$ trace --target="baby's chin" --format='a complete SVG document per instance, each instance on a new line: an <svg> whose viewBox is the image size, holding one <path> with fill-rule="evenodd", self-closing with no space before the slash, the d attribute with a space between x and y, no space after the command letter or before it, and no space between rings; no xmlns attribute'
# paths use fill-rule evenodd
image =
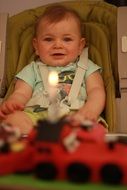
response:
<svg viewBox="0 0 127 190"><path fill-rule="evenodd" d="M60 62L55 62L57 63L48 63L47 65L54 67L63 67L68 65L70 63L66 62L68 63L62 62L64 63Z"/></svg>

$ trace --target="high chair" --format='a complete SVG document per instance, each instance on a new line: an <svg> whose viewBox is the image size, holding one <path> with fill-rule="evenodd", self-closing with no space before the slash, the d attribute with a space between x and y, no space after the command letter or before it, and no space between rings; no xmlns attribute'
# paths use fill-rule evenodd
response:
<svg viewBox="0 0 127 190"><path fill-rule="evenodd" d="M84 28L85 30L84 35L86 39L89 50L89 58L94 62L102 67L102 78L103 76L106 92L106 105L104 110L103 115L107 122L109 126L109 131L114 133L117 129L116 110L116 98L120 97L119 86L119 82L117 60L117 7L101 1L89 1L75 0L73 1L60 2L60 4L70 7L76 10L80 15L84 22ZM30 61L34 59L34 51L32 45L32 39L34 32L34 25L37 18L43 13L45 9L48 5L44 5L36 8L23 11L16 15L7 18L7 26L6 45L5 58L4 62L5 68L3 79L5 79L1 81L1 97L6 99L13 89L14 85L14 80L15 74L19 72L24 66L30 63Z"/></svg>

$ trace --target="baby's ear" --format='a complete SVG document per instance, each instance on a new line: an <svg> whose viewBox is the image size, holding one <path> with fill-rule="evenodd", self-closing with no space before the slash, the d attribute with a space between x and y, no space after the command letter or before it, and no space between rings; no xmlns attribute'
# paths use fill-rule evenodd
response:
<svg viewBox="0 0 127 190"><path fill-rule="evenodd" d="M37 39L35 38L34 37L32 43L33 41L33 46L35 50L36 55L38 55L38 50Z"/></svg>
<svg viewBox="0 0 127 190"><path fill-rule="evenodd" d="M86 42L85 38L81 38L80 42L79 55L81 54L83 49L85 48Z"/></svg>

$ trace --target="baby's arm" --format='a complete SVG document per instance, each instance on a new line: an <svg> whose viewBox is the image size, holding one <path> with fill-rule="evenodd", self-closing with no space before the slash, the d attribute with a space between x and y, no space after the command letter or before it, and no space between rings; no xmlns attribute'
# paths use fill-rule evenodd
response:
<svg viewBox="0 0 127 190"><path fill-rule="evenodd" d="M31 98L32 94L32 89L27 83L22 80L18 79L16 82L14 91L7 100L4 101L0 107L0 118L5 118L7 114L9 114L15 111L16 110L23 110L24 108L24 107L30 98Z"/></svg>
<svg viewBox="0 0 127 190"><path fill-rule="evenodd" d="M75 124L81 122L85 119L96 121L103 110L105 105L105 98L106 98L104 85L103 80L99 72L97 71L88 76L88 77L86 81L86 85L87 97L88 95L85 105L74 114L69 117L73 123L73 120Z"/></svg>

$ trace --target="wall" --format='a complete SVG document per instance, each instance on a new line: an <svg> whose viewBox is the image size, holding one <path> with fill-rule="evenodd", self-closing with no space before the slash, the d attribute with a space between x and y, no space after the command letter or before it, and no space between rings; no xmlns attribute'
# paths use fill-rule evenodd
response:
<svg viewBox="0 0 127 190"><path fill-rule="evenodd" d="M28 9L37 7L43 5L56 2L67 1L74 1L72 0L0 0L0 12L9 13L9 16L15 15L16 14L24 10L24 9ZM93 0L81 0L84 1L95 1ZM100 1L104 1L102 0L97 0Z"/></svg>
<svg viewBox="0 0 127 190"><path fill-rule="evenodd" d="M119 111L120 109L118 118L119 118L118 122L119 124L118 131L123 133L127 133L127 23L126 25L127 17L127 6L123 6L125 7L120 7L119 6L117 15L118 17L117 29L118 43L118 64L120 88L121 95L121 99L118 99L117 102L118 109Z"/></svg>
<svg viewBox="0 0 127 190"><path fill-rule="evenodd" d="M0 0L0 12L9 13L9 16L11 16L18 13L19 12L20 12L25 9L34 8L42 5L56 2L65 1L65 0L4 0ZM68 1L70 0L66 0L67 1Z"/></svg>

